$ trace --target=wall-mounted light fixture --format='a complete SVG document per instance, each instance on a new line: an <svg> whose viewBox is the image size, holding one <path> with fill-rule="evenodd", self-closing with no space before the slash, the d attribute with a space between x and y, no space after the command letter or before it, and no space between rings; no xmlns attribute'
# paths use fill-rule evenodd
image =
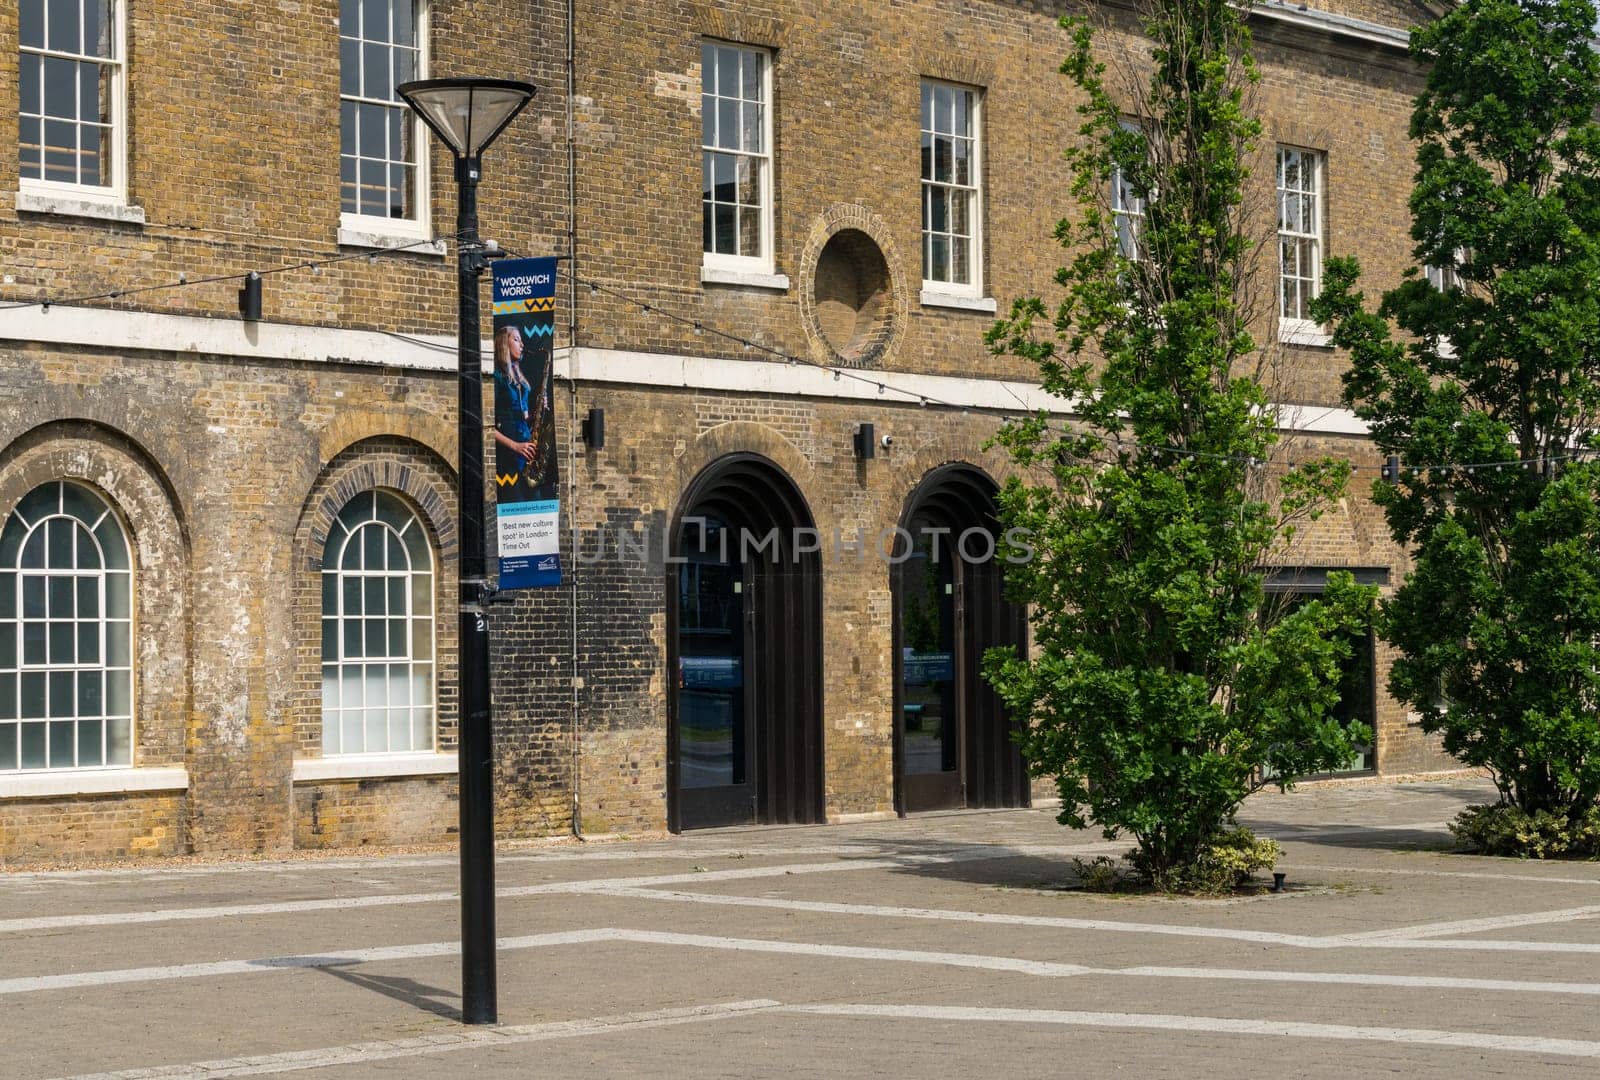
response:
<svg viewBox="0 0 1600 1080"><path fill-rule="evenodd" d="M254 322L261 320L263 307L262 277L257 271L251 271L245 278L238 295L239 312L244 320Z"/></svg>
<svg viewBox="0 0 1600 1080"><path fill-rule="evenodd" d="M876 455L877 444L873 423L859 425L854 437L854 448L857 457L863 460L873 459Z"/></svg>
<svg viewBox="0 0 1600 1080"><path fill-rule="evenodd" d="M580 422L580 436L591 450L602 450L605 445L605 411L601 408L590 408L586 418Z"/></svg>

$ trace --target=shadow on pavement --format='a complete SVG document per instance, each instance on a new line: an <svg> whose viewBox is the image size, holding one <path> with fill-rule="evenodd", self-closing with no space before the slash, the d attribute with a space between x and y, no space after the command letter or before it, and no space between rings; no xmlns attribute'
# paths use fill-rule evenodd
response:
<svg viewBox="0 0 1600 1080"><path fill-rule="evenodd" d="M447 1019L458 1020L461 1014L459 993L431 986L409 978L368 974L354 969L338 966L328 966L315 969L348 983Z"/></svg>

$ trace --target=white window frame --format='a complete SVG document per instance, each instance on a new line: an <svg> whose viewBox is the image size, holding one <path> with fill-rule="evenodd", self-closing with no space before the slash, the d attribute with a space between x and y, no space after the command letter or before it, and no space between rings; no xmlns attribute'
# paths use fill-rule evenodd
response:
<svg viewBox="0 0 1600 1080"><path fill-rule="evenodd" d="M129 770L136 764L138 719L137 604L135 553L130 531L106 496L71 478L61 478L36 486L0 520L0 526L8 530L15 520L24 529L23 544L16 551L16 561L0 569L14 575L14 613L0 622L14 630L14 665L6 665L0 672L15 678L10 705L0 713L15 712L0 723L14 729L15 764L0 770L0 779L19 776ZM50 567L47 553L44 568L23 568L24 543L54 520L66 520L90 534L99 565L92 569ZM97 605L94 619L83 618L76 594L70 618L63 619L47 608L44 618L26 616L27 580L56 578L94 581ZM97 661L57 663L47 653L42 661L27 661L24 625L44 620L48 636L52 624L68 622L74 626L74 656L82 641L81 628L86 624L97 626L94 636ZM56 675L73 675L73 709L57 715L48 707L44 717L24 717L21 705L26 676L41 676L47 694L53 693ZM42 723L45 727L46 764L24 765L21 752L24 725ZM72 765L49 765L51 728L62 723L72 724ZM98 716L79 714L81 687L76 676L99 673L100 703ZM63 488L75 488L88 495L100 510L92 523L63 507ZM79 764L82 724L98 721L100 729L100 761ZM21 515L22 504L43 488L55 489L57 506L30 519ZM126 721L126 760L112 761L111 721ZM120 544L124 567L110 567L99 531L107 526ZM126 615L110 615L110 576L122 576ZM112 663L110 629L113 624L126 626L123 663ZM111 713L112 679L123 674L127 712Z"/></svg>
<svg viewBox="0 0 1600 1080"><path fill-rule="evenodd" d="M111 39L114 55L107 63L112 72L110 93L111 135L110 140L112 184L92 185L20 176L20 144L16 149L19 167L17 208L28 211L82 213L88 216L123 216L112 214L95 214L94 208L119 209L127 206L128 140L127 75L127 0L111 0L112 15L115 25ZM40 55L68 55L21 45L19 37L17 55L25 51Z"/></svg>
<svg viewBox="0 0 1600 1080"><path fill-rule="evenodd" d="M440 558L419 510L401 494L382 487L364 489L345 502L324 546L322 569L319 574L319 595L325 605L326 583L330 575L335 581L337 613L329 617L325 606L320 607L319 626L326 642L327 622L333 621L337 653L330 659L324 652L319 662L322 670L321 743L323 758L346 760L353 758L386 759L437 754L439 737L438 656ZM356 532L377 523L391 535L394 529L372 510L373 516L360 518L352 530L342 517L357 500L371 500L380 495L394 499L410 514L410 527L418 530L429 565L421 570L413 562L406 574L404 623L408 646L403 659L387 653L381 657L347 657L344 652L346 619L354 618L359 625L368 616L364 613L349 614L344 611L344 583L347 575L363 580L371 575L364 569L351 572L331 562L333 544L339 543L339 555L350 543L357 543ZM340 687L345 668L361 669L373 664L390 666L402 663L414 670L419 664L428 666L430 730L424 745L366 750L365 717L362 732L363 750L345 750L342 727L330 739L329 724L339 724L351 705L343 702L330 703L328 684L330 667ZM429 611L423 614L414 609L415 576L426 573L429 577ZM416 622L426 620L430 625L427 656L418 655L414 649ZM414 711L420 704L411 700L406 707ZM384 620L393 621L393 614L385 610ZM396 576L392 571L378 575L386 578ZM391 706L387 700L382 707L387 712ZM346 529L343 535L336 535L339 527Z"/></svg>
<svg viewBox="0 0 1600 1080"><path fill-rule="evenodd" d="M1441 292L1462 289L1462 284L1457 267L1464 258L1465 254L1464 250L1457 250L1454 255L1455 265L1439 267L1427 263L1423 268L1424 277L1433 287ZM1437 341L1436 351L1439 358L1450 359L1455 358L1456 352L1453 342L1447 337L1442 337Z"/></svg>
<svg viewBox="0 0 1600 1080"><path fill-rule="evenodd" d="M1283 285L1285 274L1282 249L1285 239L1300 241L1310 240L1314 246L1309 286L1312 297L1320 293L1322 265L1326 250L1326 193L1327 155L1325 151L1279 143L1276 149L1275 174L1278 254L1279 270L1276 285L1278 300L1280 341L1291 344L1322 346L1331 345L1331 335L1313 319L1287 314L1283 307ZM1288 191L1281 184L1285 153L1298 154L1313 164L1314 185L1309 193L1314 199L1316 221L1313 231L1286 231L1283 226L1283 200ZM1302 196L1308 193L1305 188L1294 188L1294 194ZM1305 277L1296 274L1297 280L1306 281Z"/></svg>
<svg viewBox="0 0 1600 1080"><path fill-rule="evenodd" d="M1127 182L1121 165L1113 161L1108 204L1119 253L1131 262L1139 262L1143 259L1142 242L1149 201L1138 196ZM1119 124L1123 131L1142 135L1142 128L1136 120L1125 119Z"/></svg>
<svg viewBox="0 0 1600 1080"><path fill-rule="evenodd" d="M985 95L981 87L923 76L918 84L919 138L923 134L934 134L933 130L922 127L921 108L923 87L945 87L971 96L971 184L965 185L939 182L922 177L919 162L919 218L921 214L922 194L930 184L968 193L971 236L969 242L967 283L948 282L926 277L927 265L926 247L929 230L926 222L919 222L919 258L922 263L922 303L938 306L943 299L953 300L985 298L984 261L984 149L985 134L984 115ZM968 306L952 303L944 306ZM982 310L993 310L991 305Z"/></svg>
<svg viewBox="0 0 1600 1080"><path fill-rule="evenodd" d="M775 188L774 181L776 154L773 117L774 49L708 37L700 39L701 46L724 47L760 55L762 59L762 136L763 154L752 154L704 144L703 135L697 151L703 162L705 153L734 153L762 159L765 164L761 171L760 255L748 256L711 252L702 250L703 280L719 280L741 284L739 275L760 275L754 284L763 285L775 277ZM706 95L705 72L701 72L701 106L703 111Z"/></svg>
<svg viewBox="0 0 1600 1080"><path fill-rule="evenodd" d="M367 247L388 247L433 238L431 207L431 136L420 117L407 107L413 145L416 149L413 198L415 218L394 218L382 215L353 213L341 210L338 243L344 246ZM416 0L415 29L417 37L417 68L414 79L428 78L431 64L431 0ZM348 99L342 92L342 66L339 75L341 82L340 103ZM342 156L342 117L340 131L341 144L335 160ZM435 254L444 254L443 245L436 245ZM389 0L394 4L406 0Z"/></svg>

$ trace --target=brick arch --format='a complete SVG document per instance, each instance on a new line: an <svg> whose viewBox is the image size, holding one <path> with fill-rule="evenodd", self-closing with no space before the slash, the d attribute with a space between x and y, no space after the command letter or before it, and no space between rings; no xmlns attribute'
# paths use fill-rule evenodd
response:
<svg viewBox="0 0 1600 1080"><path fill-rule="evenodd" d="M335 463L352 449L366 442L389 439L414 443L432 453L452 480L455 472L448 464L458 452L458 432L453 422L413 409L401 409L390 411L349 408L339 411L319 436L319 449L323 462Z"/></svg>
<svg viewBox="0 0 1600 1080"><path fill-rule="evenodd" d="M817 473L807 457L796 445L774 428L753 421L730 421L711 428L700 434L676 463L677 471L674 499L678 500L702 471L720 458L733 453L744 452L759 454L778 466L795 486L810 509L820 528L823 516L818 509L830 512L825 504L819 504ZM676 507L667 508L669 519Z"/></svg>
<svg viewBox="0 0 1600 1080"><path fill-rule="evenodd" d="M179 501L164 471L138 444L120 432L94 421L60 420L35 427L0 451L0 521L4 520L27 493L45 483L68 480L90 488L107 501L127 532L133 562L135 703L133 761L136 768L184 763L192 701L190 541Z"/></svg>
<svg viewBox="0 0 1600 1080"><path fill-rule="evenodd" d="M455 670L458 655L454 581L457 562L454 473L431 447L406 438L388 436L366 439L347 447L324 467L305 498L293 538L292 637L295 647L292 654L293 686L286 703L294 722L296 756L321 756L321 583L322 555L332 523L350 499L367 490L382 489L397 493L417 512L437 556L435 587L436 722L440 749L454 748L456 736Z"/></svg>

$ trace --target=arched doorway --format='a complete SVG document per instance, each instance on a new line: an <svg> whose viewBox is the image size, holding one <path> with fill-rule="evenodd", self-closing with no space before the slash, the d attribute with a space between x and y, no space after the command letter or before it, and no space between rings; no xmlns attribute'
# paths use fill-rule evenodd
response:
<svg viewBox="0 0 1600 1080"><path fill-rule="evenodd" d="M812 517L796 486L775 464L753 453L727 455L704 470L688 487L674 522L667 571L669 664L668 821L673 831L753 823L810 823L823 821L821 561L816 550L796 550L796 531L813 529Z"/></svg>
<svg viewBox="0 0 1600 1080"><path fill-rule="evenodd" d="M1000 698L982 677L983 653L992 646L1027 646L1026 610L1004 599L1000 563L992 548L1001 531L996 516L996 485L971 466L955 464L940 467L925 477L907 500L893 566L895 701L894 755L896 808L902 813L960 807L1011 807L1028 805L1029 787L1024 761L1011 735L1011 725Z"/></svg>

